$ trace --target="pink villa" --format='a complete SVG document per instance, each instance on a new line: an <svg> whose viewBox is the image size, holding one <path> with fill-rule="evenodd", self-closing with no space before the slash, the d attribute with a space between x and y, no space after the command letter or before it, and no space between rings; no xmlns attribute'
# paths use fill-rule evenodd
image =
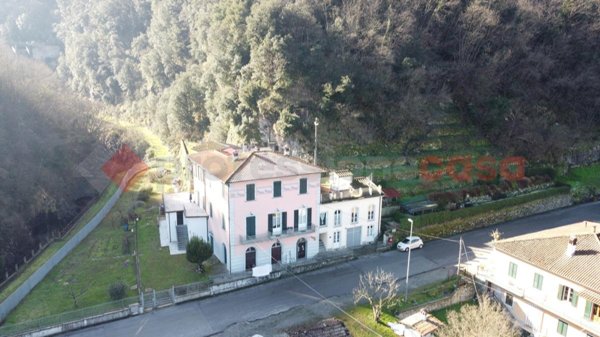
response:
<svg viewBox="0 0 600 337"><path fill-rule="evenodd" d="M320 211L320 188L322 169L294 157L267 150L247 151L231 146L224 146L216 149L208 149L189 155L189 166L193 187L190 197L191 202L203 208L208 215L208 231L206 239L212 246L214 254L232 273L250 270L255 267L267 266L280 263L290 263L303 259L310 259L319 252L319 234L317 230Z"/></svg>

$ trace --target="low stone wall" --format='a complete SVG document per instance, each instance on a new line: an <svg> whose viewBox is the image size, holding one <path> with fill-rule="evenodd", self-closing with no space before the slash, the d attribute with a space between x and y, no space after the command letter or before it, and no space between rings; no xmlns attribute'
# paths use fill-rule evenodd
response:
<svg viewBox="0 0 600 337"><path fill-rule="evenodd" d="M204 289L200 290L196 285L182 286L174 288L174 300L175 304L217 295L237 290L268 282L295 274L305 273L332 265L355 259L355 256L341 256L341 257L293 266L290 267L290 271L286 270L273 272L268 276L257 278L249 276L244 278L229 281L211 285ZM193 290L187 291L188 288Z"/></svg>
<svg viewBox="0 0 600 337"><path fill-rule="evenodd" d="M420 305L408 310L402 312L397 315L397 319L401 320L420 311L422 308L428 312L429 312L441 309L450 306L454 304L461 303L467 301L471 299L475 296L475 289L472 284L466 284L461 286L454 291L452 295L445 297L441 299L426 303Z"/></svg>
<svg viewBox="0 0 600 337"><path fill-rule="evenodd" d="M532 201L523 204L465 218L461 218L438 224L427 226L421 229L420 232L427 235L438 236L445 236L459 233L468 230L485 227L509 221L566 207L573 205L573 200L570 194L561 194L546 198Z"/></svg>
<svg viewBox="0 0 600 337"><path fill-rule="evenodd" d="M90 317L57 325L44 328L39 330L15 336L24 337L43 337L50 336L66 332L85 328L91 326L125 318L131 316L137 315L139 312L138 304L134 304L127 308L123 309L100 315Z"/></svg>

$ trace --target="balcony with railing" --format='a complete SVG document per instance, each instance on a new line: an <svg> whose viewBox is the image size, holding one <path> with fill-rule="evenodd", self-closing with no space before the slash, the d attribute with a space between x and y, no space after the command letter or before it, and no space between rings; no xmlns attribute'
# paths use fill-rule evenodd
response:
<svg viewBox="0 0 600 337"><path fill-rule="evenodd" d="M282 238L306 234L315 232L317 225L308 223L306 227L297 227L299 228L290 227L283 229L279 232L279 231L268 232L263 234L251 236L243 235L240 236L240 242L243 244L253 243L266 241L270 241Z"/></svg>

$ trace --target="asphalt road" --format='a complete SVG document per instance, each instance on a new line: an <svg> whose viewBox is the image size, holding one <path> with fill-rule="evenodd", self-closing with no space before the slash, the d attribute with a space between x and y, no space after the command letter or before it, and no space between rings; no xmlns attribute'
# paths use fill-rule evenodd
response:
<svg viewBox="0 0 600 337"><path fill-rule="evenodd" d="M405 278L407 257L405 253L392 251L365 256L353 261L298 276L298 278L288 278L246 289L206 299L186 303L159 310L146 314L89 328L71 333L66 336L105 337L120 336L161 337L165 336L196 337L221 334L236 323L260 320L294 309L312 305L323 300L321 296L332 298L349 295L358 283L359 274L379 268L392 272L400 278ZM586 220L600 221L600 201L542 214L509 222L496 226L505 238ZM410 277L447 266L449 271L457 263L458 251L457 237L452 237L447 240L437 240L426 243L424 249L412 251ZM490 239L491 227L462 234L466 246L483 248Z"/></svg>

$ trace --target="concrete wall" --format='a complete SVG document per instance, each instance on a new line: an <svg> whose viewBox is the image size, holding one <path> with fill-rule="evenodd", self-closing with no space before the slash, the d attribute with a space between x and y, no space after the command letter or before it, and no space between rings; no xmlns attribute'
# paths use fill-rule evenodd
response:
<svg viewBox="0 0 600 337"><path fill-rule="evenodd" d="M201 238L206 242L208 242L207 221L207 217L195 217L191 218L184 218L184 222L187 224L188 230L188 238L196 237Z"/></svg>
<svg viewBox="0 0 600 337"><path fill-rule="evenodd" d="M573 203L572 197L568 194L561 194L546 198L532 201L512 207L477 215L466 218L460 218L442 223L424 227L420 231L423 235L442 236L455 233L460 230L461 231L484 227L509 221L565 207L571 206Z"/></svg>
<svg viewBox="0 0 600 337"><path fill-rule="evenodd" d="M100 315L89 317L83 319L49 327L15 336L24 337L41 337L50 336L70 331L81 329L95 325L101 324L107 322L125 318L131 316L139 314L138 305L133 305L128 308L123 309Z"/></svg>
<svg viewBox="0 0 600 337"><path fill-rule="evenodd" d="M397 315L398 319L401 320L414 314L418 312L422 309L424 309L429 312L444 308L449 306L455 304L467 301L471 299L475 296L475 288L470 284L466 284L456 289L453 294L444 298L417 306L415 308L404 311Z"/></svg>
<svg viewBox="0 0 600 337"><path fill-rule="evenodd" d="M223 264L227 259L227 266L230 261L229 232L229 189L222 181L209 173L196 163L193 163L194 167L194 172L193 183L194 189L193 196L194 202L203 207L208 214L208 231L211 235L213 239L214 254ZM224 246L226 247L227 253L227 257L225 257Z"/></svg>

